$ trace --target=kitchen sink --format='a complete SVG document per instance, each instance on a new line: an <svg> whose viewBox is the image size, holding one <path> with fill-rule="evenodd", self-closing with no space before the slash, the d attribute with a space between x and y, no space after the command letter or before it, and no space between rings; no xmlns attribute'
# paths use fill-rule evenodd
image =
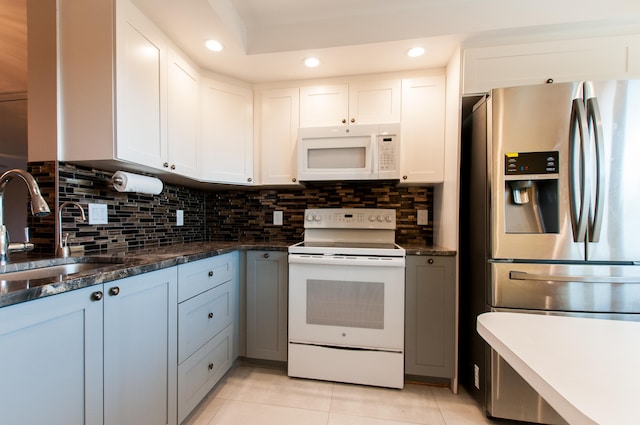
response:
<svg viewBox="0 0 640 425"><path fill-rule="evenodd" d="M73 274L95 269L103 268L111 265L115 263L95 262L85 262L81 263L75 263L63 264L25 270L0 274L0 280L12 281L19 280L28 280L45 279L62 276L67 276Z"/></svg>
<svg viewBox="0 0 640 425"><path fill-rule="evenodd" d="M130 259L112 259L84 257L84 258L75 259L76 262L71 262L67 259L54 259L43 263L37 262L27 269L0 273L0 294L5 294L16 291L51 284L62 282L71 278L76 274L107 268L117 265L133 264L137 262Z"/></svg>

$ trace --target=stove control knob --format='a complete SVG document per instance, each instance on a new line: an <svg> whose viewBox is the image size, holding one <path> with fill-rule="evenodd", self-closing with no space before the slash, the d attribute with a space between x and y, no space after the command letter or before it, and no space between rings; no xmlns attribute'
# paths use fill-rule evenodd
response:
<svg viewBox="0 0 640 425"><path fill-rule="evenodd" d="M387 223L388 221L389 223L393 221L393 217L389 215L388 217L387 215L385 219Z"/></svg>
<svg viewBox="0 0 640 425"><path fill-rule="evenodd" d="M306 220L309 221L313 221L313 216L312 214L308 214L306 217Z"/></svg>
<svg viewBox="0 0 640 425"><path fill-rule="evenodd" d="M377 216L377 221L379 222L383 222L383 216Z"/></svg>
<svg viewBox="0 0 640 425"><path fill-rule="evenodd" d="M371 222L375 222L376 218L375 216L371 215L368 218L368 220Z"/></svg>
<svg viewBox="0 0 640 425"><path fill-rule="evenodd" d="M319 215L314 215L313 217L314 221L321 221L322 217Z"/></svg>

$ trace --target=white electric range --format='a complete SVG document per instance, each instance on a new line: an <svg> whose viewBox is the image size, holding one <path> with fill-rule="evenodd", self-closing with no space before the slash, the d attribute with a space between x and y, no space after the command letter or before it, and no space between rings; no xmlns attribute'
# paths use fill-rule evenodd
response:
<svg viewBox="0 0 640 425"><path fill-rule="evenodd" d="M305 241L289 247L289 293L288 372L289 376L398 388L402 388L404 383L404 303L405 281L405 250L395 244L396 211L391 209L346 208L342 209L309 209L305 211Z"/></svg>

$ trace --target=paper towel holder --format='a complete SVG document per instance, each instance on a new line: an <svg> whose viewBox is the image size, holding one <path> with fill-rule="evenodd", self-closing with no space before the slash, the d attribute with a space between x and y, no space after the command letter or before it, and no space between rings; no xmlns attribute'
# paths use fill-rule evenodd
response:
<svg viewBox="0 0 640 425"><path fill-rule="evenodd" d="M113 187L113 189L119 192L136 192L145 194L156 195L161 194L163 187L163 182L156 177L133 173L125 171L116 171L109 180L109 182Z"/></svg>

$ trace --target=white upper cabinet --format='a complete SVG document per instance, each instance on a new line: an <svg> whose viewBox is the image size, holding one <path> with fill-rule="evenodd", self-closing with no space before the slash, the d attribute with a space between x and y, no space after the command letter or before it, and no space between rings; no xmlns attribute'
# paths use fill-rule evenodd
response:
<svg viewBox="0 0 640 425"><path fill-rule="evenodd" d="M200 119L200 106L199 101L200 91L198 71L176 52L170 48L168 61L167 138L167 160L161 165L179 174L195 178L199 177L200 172L199 161L200 146L199 141Z"/></svg>
<svg viewBox="0 0 640 425"><path fill-rule="evenodd" d="M442 183L444 176L445 126L445 77L443 75L408 79L402 81L402 101L400 178L400 183L414 184L433 183Z"/></svg>
<svg viewBox="0 0 640 425"><path fill-rule="evenodd" d="M550 78L555 82L606 79L629 79L640 78L640 36L623 36L536 43L497 46L465 49L463 63L463 94L470 94L487 92L493 88L546 83Z"/></svg>
<svg viewBox="0 0 640 425"><path fill-rule="evenodd" d="M300 90L300 127L308 127L331 126L343 124L347 123L349 111L349 97L347 84L342 84L338 85L329 85L302 87Z"/></svg>
<svg viewBox="0 0 640 425"><path fill-rule="evenodd" d="M116 94L116 158L156 168L160 168L166 155L166 133L163 127L166 120L165 112L166 96L166 64L167 46L163 36L150 21L128 2L118 2L116 14Z"/></svg>
<svg viewBox="0 0 640 425"><path fill-rule="evenodd" d="M300 88L300 127L334 126L338 125L363 124L396 123L400 121L401 91L401 80L367 80L353 80L346 84L310 86Z"/></svg>
<svg viewBox="0 0 640 425"><path fill-rule="evenodd" d="M202 105L201 112L202 166L202 180L212 182L242 184L253 184L253 91L247 88L228 84L209 79L203 79L201 98Z"/></svg>
<svg viewBox="0 0 640 425"><path fill-rule="evenodd" d="M260 183L266 185L275 184L279 185L296 184L297 164L296 152L297 134L299 123L299 88L279 89L265 90L259 93L260 99L258 107L260 108L260 150L261 178Z"/></svg>
<svg viewBox="0 0 640 425"><path fill-rule="evenodd" d="M85 162L93 165L110 164L147 172L165 171L193 178L198 176L199 89L198 72L175 51L171 51L169 40L148 18L127 0L118 0L114 2L87 2L83 0L68 0L58 6L59 56L59 160ZM101 34L91 39L91 44L86 42L87 34ZM87 56L92 60L77 60Z"/></svg>
<svg viewBox="0 0 640 425"><path fill-rule="evenodd" d="M400 122L401 102L401 80L366 81L358 81L350 82L349 87L349 123L354 124L369 124L392 123Z"/></svg>

